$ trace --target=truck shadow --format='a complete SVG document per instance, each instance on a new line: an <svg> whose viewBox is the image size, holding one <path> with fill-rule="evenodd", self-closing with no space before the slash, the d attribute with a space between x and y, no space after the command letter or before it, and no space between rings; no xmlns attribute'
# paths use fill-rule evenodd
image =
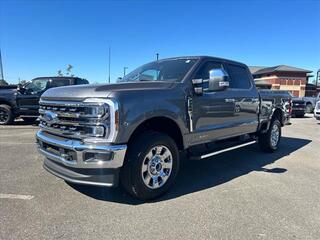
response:
<svg viewBox="0 0 320 240"><path fill-rule="evenodd" d="M311 140L286 137L283 137L281 141L281 146L276 153L269 154L261 152L257 144L238 149L218 155L214 157L199 161L183 161L179 174L174 185L168 193L152 202L157 202L177 198L184 195L214 187L232 180L247 174L253 171L261 171L273 174L284 174L288 169L280 168L265 168L266 165L273 163L305 146L311 142ZM125 204L136 205L145 203L130 196L121 188L108 188L79 185L67 183L74 189L88 196L98 200L115 202Z"/></svg>

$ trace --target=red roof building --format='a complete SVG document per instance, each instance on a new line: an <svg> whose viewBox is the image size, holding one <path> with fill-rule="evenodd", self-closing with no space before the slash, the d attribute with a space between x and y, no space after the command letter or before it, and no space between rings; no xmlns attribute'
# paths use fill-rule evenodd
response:
<svg viewBox="0 0 320 240"><path fill-rule="evenodd" d="M312 72L312 71L304 69L283 65L271 67L260 67L256 66L252 67L249 67L252 74L255 80L256 86L263 88L267 88L275 90L285 90L291 92L294 96L299 97L304 97L305 95L307 80L308 79L307 74Z"/></svg>

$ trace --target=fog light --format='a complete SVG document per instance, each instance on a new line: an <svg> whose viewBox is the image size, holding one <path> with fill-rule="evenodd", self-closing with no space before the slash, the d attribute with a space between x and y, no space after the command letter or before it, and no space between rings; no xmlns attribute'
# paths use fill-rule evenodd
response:
<svg viewBox="0 0 320 240"><path fill-rule="evenodd" d="M84 161L88 163L101 163L112 160L113 156L113 152L85 152L84 155Z"/></svg>

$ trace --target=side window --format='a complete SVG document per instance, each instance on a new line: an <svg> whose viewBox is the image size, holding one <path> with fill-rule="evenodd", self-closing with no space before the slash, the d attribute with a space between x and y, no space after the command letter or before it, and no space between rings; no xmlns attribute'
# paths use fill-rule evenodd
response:
<svg viewBox="0 0 320 240"><path fill-rule="evenodd" d="M76 79L76 83L77 85L84 84L88 84L88 81L85 79Z"/></svg>
<svg viewBox="0 0 320 240"><path fill-rule="evenodd" d="M249 75L250 77L248 70L244 67L232 64L228 64L228 73L230 77L230 88L243 89L249 89L251 86L251 81Z"/></svg>
<svg viewBox="0 0 320 240"><path fill-rule="evenodd" d="M151 69L147 70L143 72L139 75L139 79L145 80L149 80L153 81L158 80L159 72L158 70L154 69Z"/></svg>
<svg viewBox="0 0 320 240"><path fill-rule="evenodd" d="M54 79L56 80L52 80L50 84L50 87L53 87L51 88L55 87L66 86L70 85L70 80L68 79Z"/></svg>
<svg viewBox="0 0 320 240"><path fill-rule="evenodd" d="M209 79L209 71L213 69L222 68L223 68L221 63L215 62L206 62L205 64L201 66L199 70L196 72L195 79Z"/></svg>
<svg viewBox="0 0 320 240"><path fill-rule="evenodd" d="M43 91L47 89L48 85L49 79L35 79L30 82L30 83L25 86L25 90L26 94L36 94Z"/></svg>

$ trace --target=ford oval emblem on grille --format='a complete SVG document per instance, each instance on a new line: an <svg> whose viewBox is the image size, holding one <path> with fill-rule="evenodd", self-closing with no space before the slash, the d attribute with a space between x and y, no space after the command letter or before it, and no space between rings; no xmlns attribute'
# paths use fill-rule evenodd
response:
<svg viewBox="0 0 320 240"><path fill-rule="evenodd" d="M45 111L44 116L43 116L45 121L50 124L56 123L58 119L58 115L55 113L51 111Z"/></svg>

